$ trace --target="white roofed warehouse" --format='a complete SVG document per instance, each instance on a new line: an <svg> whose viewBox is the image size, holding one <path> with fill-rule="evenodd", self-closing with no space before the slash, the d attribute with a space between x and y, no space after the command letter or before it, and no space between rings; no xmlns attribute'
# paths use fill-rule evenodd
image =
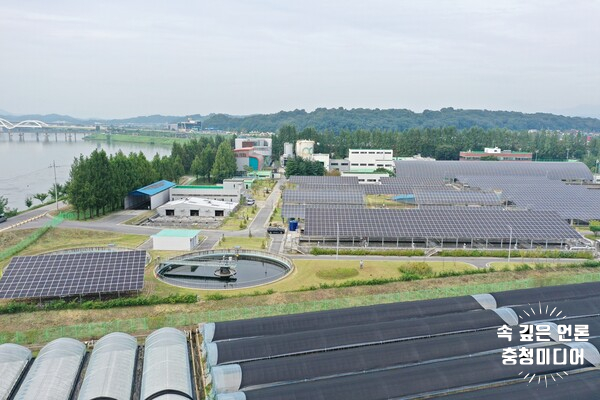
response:
<svg viewBox="0 0 600 400"><path fill-rule="evenodd" d="M171 201L161 206L157 210L159 215L165 217L224 217L230 214L237 207L236 203L211 199L195 197L190 197Z"/></svg>

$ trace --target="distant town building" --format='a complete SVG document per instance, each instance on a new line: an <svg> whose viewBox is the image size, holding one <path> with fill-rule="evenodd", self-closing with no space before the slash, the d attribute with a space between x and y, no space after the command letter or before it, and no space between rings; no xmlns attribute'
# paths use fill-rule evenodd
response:
<svg viewBox="0 0 600 400"><path fill-rule="evenodd" d="M460 152L459 160L464 161L475 161L483 159L496 159L499 161L532 161L533 157L533 154L529 152L513 152L510 150L502 150L497 147L492 148L484 148L484 151L470 151Z"/></svg>
<svg viewBox="0 0 600 400"><path fill-rule="evenodd" d="M181 122L177 123L177 130L182 131L188 132L191 131L201 131L202 129L202 122L200 121L196 121L188 118L188 120L184 122Z"/></svg>

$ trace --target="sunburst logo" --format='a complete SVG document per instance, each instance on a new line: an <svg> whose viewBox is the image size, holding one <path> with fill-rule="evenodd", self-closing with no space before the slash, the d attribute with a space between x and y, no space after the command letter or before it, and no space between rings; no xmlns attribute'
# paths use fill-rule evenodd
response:
<svg viewBox="0 0 600 400"><path fill-rule="evenodd" d="M566 366L581 366L585 364L584 349L572 342L587 342L589 335L589 325L573 325L562 323L568 317L557 307L552 308L548 305L542 306L541 301L537 306L529 304L529 309L523 308L517 313L518 321L539 321L541 322L522 323L515 327L504 325L497 330L498 337L508 339L510 342L513 338L513 328L519 336L519 346L503 348L502 361L503 365L542 366ZM542 374L519 372L518 376L530 383L537 381L538 385L544 382L547 388L549 380L556 381L570 375L564 370L547 374ZM565 344L567 348L555 346L557 344ZM552 320L556 322L544 322L544 321Z"/></svg>

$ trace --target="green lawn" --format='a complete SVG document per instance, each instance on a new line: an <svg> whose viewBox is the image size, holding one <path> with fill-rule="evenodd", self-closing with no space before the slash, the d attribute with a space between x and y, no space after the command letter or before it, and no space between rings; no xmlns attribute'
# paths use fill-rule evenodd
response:
<svg viewBox="0 0 600 400"><path fill-rule="evenodd" d="M226 237L219 242L215 248L220 249L232 249L239 245L243 249L265 250L266 247L268 247L268 239L261 237ZM265 248L262 247L264 243Z"/></svg>
<svg viewBox="0 0 600 400"><path fill-rule="evenodd" d="M256 205L250 206L242 205L233 213L232 213L225 218L222 225L218 228L221 230L235 231L245 229L251 222L258 212L258 208ZM246 227L241 223L246 220Z"/></svg>

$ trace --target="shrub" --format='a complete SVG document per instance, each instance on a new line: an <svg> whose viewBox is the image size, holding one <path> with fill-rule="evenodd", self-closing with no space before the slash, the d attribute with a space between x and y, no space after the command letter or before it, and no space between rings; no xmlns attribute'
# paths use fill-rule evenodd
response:
<svg viewBox="0 0 600 400"><path fill-rule="evenodd" d="M433 270L431 266L425 262L410 262L398 268L401 273L409 274L413 274L422 277L432 276Z"/></svg>
<svg viewBox="0 0 600 400"><path fill-rule="evenodd" d="M208 300L213 300L217 301L219 300L223 300L227 298L228 297L220 293L212 293L214 294L209 294L205 296L205 299Z"/></svg>

